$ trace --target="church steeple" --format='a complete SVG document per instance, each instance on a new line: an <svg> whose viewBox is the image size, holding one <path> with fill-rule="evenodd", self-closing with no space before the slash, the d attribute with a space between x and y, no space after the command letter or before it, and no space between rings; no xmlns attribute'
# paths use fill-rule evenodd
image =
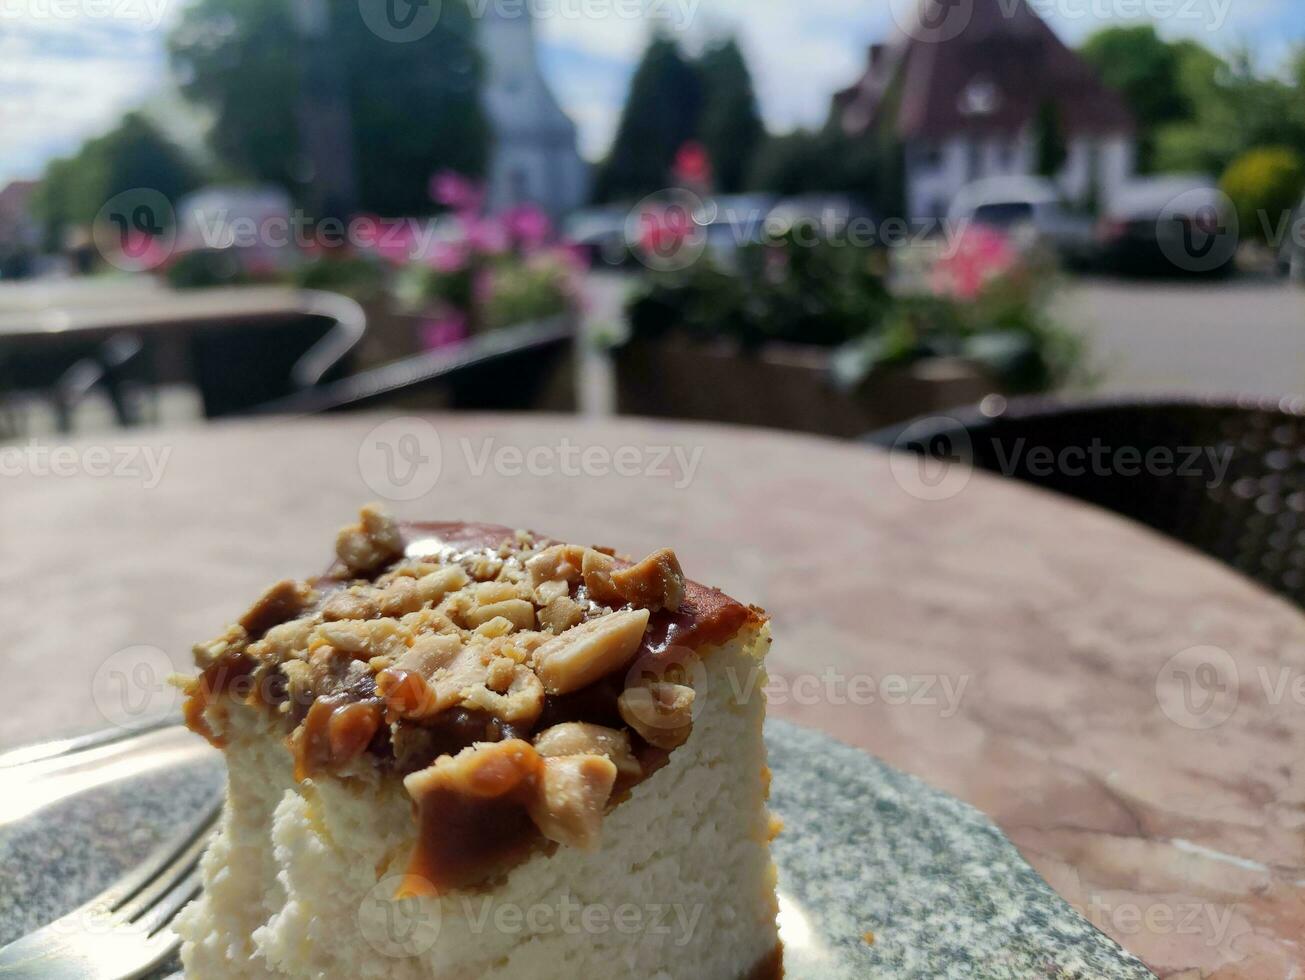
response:
<svg viewBox="0 0 1305 980"><path fill-rule="evenodd" d="M490 168L489 201L492 208L500 209L524 203L536 203L557 216L583 203L587 190L588 168L578 153L576 128L552 94L538 62L534 22L529 2L511 6L490 1L479 24L479 40L486 68L484 102L493 132L493 155Z"/></svg>

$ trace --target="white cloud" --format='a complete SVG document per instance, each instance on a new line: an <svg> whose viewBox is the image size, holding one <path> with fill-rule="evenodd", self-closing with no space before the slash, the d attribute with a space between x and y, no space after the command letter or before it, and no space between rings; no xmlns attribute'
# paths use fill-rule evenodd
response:
<svg viewBox="0 0 1305 980"><path fill-rule="evenodd" d="M85 138L108 129L121 113L139 102L153 89L162 74L163 62L160 30L143 22L92 16L35 16L29 6L19 18L8 8L0 7L0 22L5 28L0 38L0 183L15 177L37 176L48 159L72 150Z"/></svg>

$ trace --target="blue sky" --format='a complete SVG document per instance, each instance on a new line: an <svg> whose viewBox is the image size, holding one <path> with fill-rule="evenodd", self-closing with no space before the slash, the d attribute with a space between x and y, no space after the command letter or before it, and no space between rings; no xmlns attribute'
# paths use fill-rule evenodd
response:
<svg viewBox="0 0 1305 980"><path fill-rule="evenodd" d="M866 45L891 34L895 16L915 0L531 0L537 12L543 66L562 103L579 123L586 155L600 157L610 139L631 72L655 19L692 49L721 34L738 34L749 56L766 120L777 131L822 120L830 92L854 79L864 63ZM118 114L155 96L168 78L163 41L184 0L0 0L0 181L38 175L45 160L74 148L81 139L107 129ZM1294 42L1305 42L1305 3L1300 0L1028 0L1072 43L1104 24L1155 21L1168 36L1193 36L1218 49L1249 43L1269 65L1281 61Z"/></svg>

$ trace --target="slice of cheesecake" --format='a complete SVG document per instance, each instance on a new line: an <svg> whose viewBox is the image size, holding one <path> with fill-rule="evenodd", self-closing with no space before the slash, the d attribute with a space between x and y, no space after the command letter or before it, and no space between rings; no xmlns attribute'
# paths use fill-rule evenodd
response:
<svg viewBox="0 0 1305 980"><path fill-rule="evenodd" d="M765 752L762 660L771 640L764 613L685 579L673 552L664 549L639 562L501 527L452 523L400 525L372 506L338 536L336 564L322 578L277 583L215 641L195 648L200 675L185 682L187 723L226 752L230 788L221 830L204 859L204 893L179 919L186 976L193 978L361 978L465 980L767 980L781 975Z"/></svg>

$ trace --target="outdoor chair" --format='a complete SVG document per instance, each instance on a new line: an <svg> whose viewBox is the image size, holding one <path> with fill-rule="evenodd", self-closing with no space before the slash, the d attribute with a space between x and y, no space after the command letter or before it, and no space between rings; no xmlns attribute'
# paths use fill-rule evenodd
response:
<svg viewBox="0 0 1305 980"><path fill-rule="evenodd" d="M111 337L102 344L96 354L96 359L103 371L102 385L112 404L118 423L125 428L143 424L148 420L157 421L158 380L154 365L153 351L143 337L133 333L120 333Z"/></svg>
<svg viewBox="0 0 1305 980"><path fill-rule="evenodd" d="M350 358L366 331L366 317L361 307L351 299L330 292L302 291L300 308L283 316L252 323L234 323L196 332L190 343L191 375L199 390L207 419L248 413L261 404L311 390L348 374Z"/></svg>
<svg viewBox="0 0 1305 980"><path fill-rule="evenodd" d="M96 359L97 345L72 340L37 344L6 344L0 347L0 438L17 438L27 435L29 412L34 405L43 405L53 412L57 428L64 433L71 432L76 406L102 381L103 373Z"/></svg>
<svg viewBox="0 0 1305 980"><path fill-rule="evenodd" d="M977 468L1008 476L1106 508L1175 538L1243 572L1300 605L1305 605L1305 398L1276 402L1182 399L1061 403L1045 399L993 399L982 406L871 433L864 440L881 447L916 453L937 463L969 459Z"/></svg>
<svg viewBox="0 0 1305 980"><path fill-rule="evenodd" d="M313 415L328 412L381 407L411 410L514 410L559 411L574 410L573 355L576 329L570 318L559 317L486 332L451 346L409 357L260 406L257 414Z"/></svg>

